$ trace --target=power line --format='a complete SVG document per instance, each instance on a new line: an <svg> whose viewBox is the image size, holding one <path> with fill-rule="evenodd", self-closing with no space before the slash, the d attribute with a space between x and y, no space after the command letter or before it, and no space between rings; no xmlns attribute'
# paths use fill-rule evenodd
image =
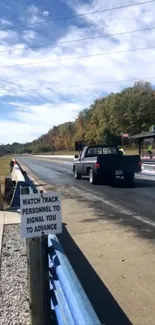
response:
<svg viewBox="0 0 155 325"><path fill-rule="evenodd" d="M117 10L124 9L130 7L138 6L140 5L147 4L155 2L155 0L150 0L146 1L132 4L124 5L125 6L114 7L112 8L99 10L91 12L78 14L70 16L55 18L54 19L42 20L37 22L25 24L18 25L16 26L12 26L5 28L0 29L0 31L12 30L13 29L21 28L25 27L38 25L47 23L54 22L58 21L71 19L79 17L82 17L99 13L107 12Z"/></svg>
<svg viewBox="0 0 155 325"><path fill-rule="evenodd" d="M27 92L31 91L35 92L36 91L48 90L48 91L56 89L61 89L66 88L70 89L74 88L87 87L91 87L97 85L112 84L128 82L132 82L148 80L155 80L155 77L145 77L143 78L126 79L122 80L107 81L97 82L99 83L82 84L69 85L59 86L55 85L50 87L46 87L46 89L40 88L28 89L30 90L26 91ZM21 88L18 90L25 92L25 88Z"/></svg>
<svg viewBox="0 0 155 325"><path fill-rule="evenodd" d="M110 55L132 52L138 51L147 50L155 49L155 46L151 47L135 48L127 50L116 51L112 52L108 52L95 54L79 56L56 59L50 60L44 60L31 63L32 62L26 63L17 64L7 65L0 65L0 68L14 67L23 66L30 66L39 64L55 62L67 61L70 60L81 59L95 57Z"/></svg>
<svg viewBox="0 0 155 325"><path fill-rule="evenodd" d="M106 34L98 36L91 37L85 38L75 39L66 41L54 42L46 44L35 45L24 47L13 49L8 48L10 49L0 51L0 53L13 52L23 50L36 48L49 47L53 45L66 44L76 42L91 40L96 39L102 38L106 37L117 36L123 35L130 34L138 32L148 31L155 30L155 27L150 27L148 28L147 28L135 30L123 32L118 33Z"/></svg>

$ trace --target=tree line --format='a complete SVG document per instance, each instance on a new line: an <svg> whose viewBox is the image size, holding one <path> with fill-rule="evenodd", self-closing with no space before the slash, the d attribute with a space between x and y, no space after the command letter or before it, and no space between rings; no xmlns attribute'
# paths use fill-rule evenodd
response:
<svg viewBox="0 0 155 325"><path fill-rule="evenodd" d="M148 131L150 126L155 123L155 91L153 87L150 83L142 81L134 83L133 87L129 87L118 93L112 93L106 97L98 98L90 107L83 110L79 113L77 119L73 122L64 123L54 127L48 131L49 132L38 139L29 144L23 145L17 149L18 153L29 153L50 152L64 150L74 150L74 144L76 140L81 140L87 143L95 144L100 143L100 144L112 142L117 144L121 144L121 133L128 133L130 136L143 131ZM125 145L131 145L130 140L125 139Z"/></svg>

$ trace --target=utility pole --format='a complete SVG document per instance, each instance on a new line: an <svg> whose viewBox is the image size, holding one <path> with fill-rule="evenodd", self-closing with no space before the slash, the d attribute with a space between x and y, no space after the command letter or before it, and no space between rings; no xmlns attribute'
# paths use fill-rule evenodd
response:
<svg viewBox="0 0 155 325"><path fill-rule="evenodd" d="M47 236L40 236L42 237L26 238L27 257L27 261L28 283L29 302L30 314L30 325L52 325L52 318L50 306L49 280L48 259L48 240ZM28 188L21 188L21 194L28 194Z"/></svg>

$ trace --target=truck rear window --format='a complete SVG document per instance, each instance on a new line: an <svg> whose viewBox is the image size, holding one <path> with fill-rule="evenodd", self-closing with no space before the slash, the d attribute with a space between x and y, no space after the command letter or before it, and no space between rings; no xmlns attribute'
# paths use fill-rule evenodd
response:
<svg viewBox="0 0 155 325"><path fill-rule="evenodd" d="M93 148L88 148L86 155L87 156L95 156L100 155L113 154L117 154L118 152L116 148L117 147L95 147Z"/></svg>

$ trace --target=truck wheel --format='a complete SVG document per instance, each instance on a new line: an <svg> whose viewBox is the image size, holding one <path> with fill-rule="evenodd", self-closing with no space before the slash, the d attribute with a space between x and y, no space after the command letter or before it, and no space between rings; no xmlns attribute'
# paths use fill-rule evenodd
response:
<svg viewBox="0 0 155 325"><path fill-rule="evenodd" d="M96 178L92 169L90 169L89 172L89 180L90 184L96 184L97 182Z"/></svg>
<svg viewBox="0 0 155 325"><path fill-rule="evenodd" d="M133 187L134 185L134 173L124 173L124 180L125 184L129 187Z"/></svg>
<svg viewBox="0 0 155 325"><path fill-rule="evenodd" d="M75 179L80 179L81 177L81 176L78 172L76 166L74 169L74 175Z"/></svg>

